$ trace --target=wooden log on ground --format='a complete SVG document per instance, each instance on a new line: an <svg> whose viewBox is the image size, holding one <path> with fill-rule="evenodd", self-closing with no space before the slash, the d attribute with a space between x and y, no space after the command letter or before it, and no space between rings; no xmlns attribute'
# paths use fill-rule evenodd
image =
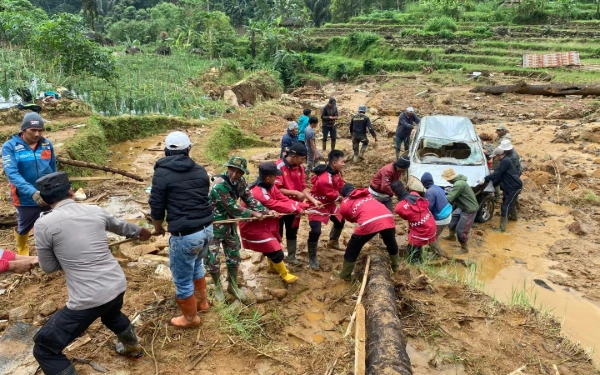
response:
<svg viewBox="0 0 600 375"><path fill-rule="evenodd" d="M56 160L60 163L74 166L78 167L87 168L106 171L109 172L122 175L133 179L139 181L145 181L142 177L125 171L120 169L115 168L101 165L93 163L75 160L68 159L63 157L59 157L57 156Z"/></svg>
<svg viewBox="0 0 600 375"><path fill-rule="evenodd" d="M530 85L523 81L520 81L513 85L478 86L470 90L470 92L477 93L483 93L497 95L505 93L511 93L531 95L554 96L578 95L587 96L600 96L600 85L590 85L584 84L580 85L572 84L558 84L536 85Z"/></svg>
<svg viewBox="0 0 600 375"><path fill-rule="evenodd" d="M412 375L412 368L409 356L406 351L407 342L402 330L402 325L399 318L396 302L397 298L391 278L390 261L388 256L383 254L371 254L371 264L365 292L364 304L366 311L366 328L367 338L366 353L367 375L383 374L392 375Z"/></svg>

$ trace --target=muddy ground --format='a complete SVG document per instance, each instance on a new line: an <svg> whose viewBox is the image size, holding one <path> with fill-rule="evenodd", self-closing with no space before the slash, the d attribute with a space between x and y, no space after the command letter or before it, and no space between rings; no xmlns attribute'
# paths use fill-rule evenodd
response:
<svg viewBox="0 0 600 375"><path fill-rule="evenodd" d="M288 120L297 118L304 106L320 107L332 95L337 97L342 115L347 118L360 104L367 104L379 134L392 135L399 110L411 104L419 115L442 114L470 116L481 134L493 134L497 123L506 123L526 167L519 222L510 223L506 235L491 232L499 217L473 228L471 253L466 257L478 267L466 272L460 265L430 265L423 269L405 268L394 277L398 294L398 302L415 374L508 374L526 364L525 374L598 374L589 358L599 358L584 347L600 347L600 339L593 328L600 320L598 285L600 258L597 229L600 218L600 193L597 185L600 174L600 126L597 100L576 97L544 98L508 94L497 97L471 94L462 77L435 74L302 88L280 99L237 110L226 117L275 146L237 151L252 160L252 166L279 153L277 145ZM333 279L330 271L340 265L343 253L325 249L326 230L322 238L320 257L323 270L319 272L308 270L306 250L307 222L301 223L299 257L305 265L290 268L301 280L287 289L275 275L266 273L266 263L247 251L241 268L245 287L257 303L250 306L213 307L204 317L200 330L180 331L168 326L168 319L177 313L172 282L155 275L156 266L168 262L167 240L162 237L148 244L123 245L116 256L120 258L129 282L124 311L132 318L138 317L138 333L148 354L141 360L131 363L111 353L112 336L98 321L87 333L91 341L67 353L71 357L86 357L116 373L205 374L233 374L241 371L260 374L323 374L339 352L334 374L353 374L353 341L342 337L358 293L358 284ZM118 216L143 224L147 212L145 188L150 185L153 162L163 155L155 150L166 134L113 146L109 164L143 175L146 181L140 184L118 177L113 180L89 183L86 189L89 197ZM41 325L49 311L67 301L63 274L43 275L38 271L21 279L15 275L0 276L0 287L7 290L0 297L0 320L7 320L12 309L26 305L25 321ZM343 177L358 186L366 186L378 168L394 159L393 138L381 136L359 163L348 163ZM203 141L211 129L192 128L188 130L196 146L191 154L213 174L222 170L204 157ZM78 130L70 127L47 133L50 140L64 140ZM351 153L347 131L342 124L339 148ZM406 223L397 221L398 244L405 245ZM0 232L0 243L7 247L13 240L9 229ZM88 365L76 364L81 373L97 373ZM363 252L382 251L376 240ZM12 211L5 194L2 201L2 212ZM349 224L341 239L346 242L353 231ZM457 245L442 241L442 246L451 253ZM63 114L54 121L85 121L81 118L68 119ZM543 280L553 291L538 286L533 280ZM471 287L450 280L466 280ZM530 306L541 308L543 312L535 312ZM10 323L0 323L0 331ZM193 371L191 365L202 358ZM548 317L550 311L559 322Z"/></svg>

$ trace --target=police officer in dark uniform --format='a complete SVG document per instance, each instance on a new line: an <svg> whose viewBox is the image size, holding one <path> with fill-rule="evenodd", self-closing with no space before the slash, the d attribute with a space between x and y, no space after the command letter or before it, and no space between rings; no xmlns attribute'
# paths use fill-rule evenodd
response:
<svg viewBox="0 0 600 375"><path fill-rule="evenodd" d="M359 156L362 157L368 146L369 142L367 135L367 129L373 137L375 142L377 142L377 138L375 130L373 128L369 117L365 114L367 109L366 105L360 105L357 114L353 116L350 122L350 132L352 136L352 141L354 154L353 161L355 162L358 160ZM360 150L360 155L359 152L359 145L362 143Z"/></svg>

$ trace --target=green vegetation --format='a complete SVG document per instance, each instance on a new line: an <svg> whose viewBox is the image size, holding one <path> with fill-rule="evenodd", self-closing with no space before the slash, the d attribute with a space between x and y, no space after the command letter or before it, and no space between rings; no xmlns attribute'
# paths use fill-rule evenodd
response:
<svg viewBox="0 0 600 375"><path fill-rule="evenodd" d="M250 307L246 307L239 303L229 304L222 303L214 306L221 319L220 320L221 329L226 333L240 337L243 341L253 342L265 335L263 327L264 324L262 315L255 309Z"/></svg>
<svg viewBox="0 0 600 375"><path fill-rule="evenodd" d="M69 153L79 160L83 160L94 163L104 164L108 155L108 144L104 129L97 118L90 118L86 126L82 128L71 138L66 142L64 147L69 151ZM73 167L69 165L59 165L60 170L67 172L71 176L83 176L90 175L95 172L90 169Z"/></svg>
<svg viewBox="0 0 600 375"><path fill-rule="evenodd" d="M224 162L228 157L231 150L248 147L265 146L270 143L262 141L254 136L248 136L239 128L226 121L223 120L206 141L205 146L205 153L208 158L215 162Z"/></svg>

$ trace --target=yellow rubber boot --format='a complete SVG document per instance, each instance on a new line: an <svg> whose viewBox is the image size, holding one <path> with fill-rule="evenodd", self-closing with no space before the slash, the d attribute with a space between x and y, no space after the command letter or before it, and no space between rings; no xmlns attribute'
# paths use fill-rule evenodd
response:
<svg viewBox="0 0 600 375"><path fill-rule="evenodd" d="M28 241L29 235L28 233L20 235L15 230L14 234L16 242L16 246L17 254L23 256L29 256L29 246Z"/></svg>
<svg viewBox="0 0 600 375"><path fill-rule="evenodd" d="M282 279L285 283L290 284L294 283L299 278L289 273L283 261L281 261L281 262L277 264L273 263L274 268L276 269Z"/></svg>
<svg viewBox="0 0 600 375"><path fill-rule="evenodd" d="M267 272L270 273L277 274L279 273L274 264L268 257L267 260Z"/></svg>

